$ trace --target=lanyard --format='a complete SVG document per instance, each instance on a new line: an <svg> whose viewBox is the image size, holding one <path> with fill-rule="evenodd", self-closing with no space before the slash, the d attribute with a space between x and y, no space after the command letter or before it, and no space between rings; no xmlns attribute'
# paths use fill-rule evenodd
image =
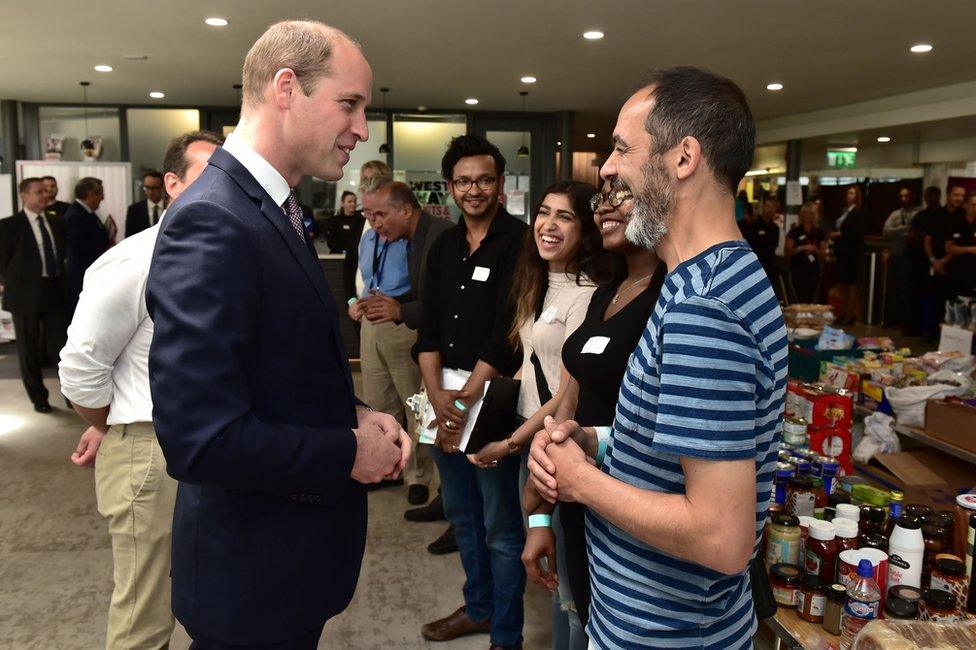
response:
<svg viewBox="0 0 976 650"><path fill-rule="evenodd" d="M384 242L380 249L380 236L377 234L374 244L373 251L373 273L370 284L370 289L379 289L381 285L383 269L389 248L389 242Z"/></svg>

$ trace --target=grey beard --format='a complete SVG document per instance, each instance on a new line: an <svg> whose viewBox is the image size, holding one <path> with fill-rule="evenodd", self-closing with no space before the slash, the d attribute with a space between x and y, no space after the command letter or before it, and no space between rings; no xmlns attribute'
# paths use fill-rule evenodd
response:
<svg viewBox="0 0 976 650"><path fill-rule="evenodd" d="M634 197L634 206L624 235L633 245L646 249L655 249L667 234L673 206L673 190L664 171L656 166L653 159L648 161L644 171L644 187L642 192Z"/></svg>

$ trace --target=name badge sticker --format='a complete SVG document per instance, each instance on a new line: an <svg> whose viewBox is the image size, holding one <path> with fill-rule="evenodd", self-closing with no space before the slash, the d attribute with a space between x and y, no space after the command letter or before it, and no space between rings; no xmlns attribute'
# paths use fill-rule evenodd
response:
<svg viewBox="0 0 976 650"><path fill-rule="evenodd" d="M814 263L816 262L816 258L815 255L811 254L807 254L809 255L807 256L810 263Z"/></svg>
<svg viewBox="0 0 976 650"><path fill-rule="evenodd" d="M547 323L552 323L556 316L558 312L557 306L551 306L541 314L540 318Z"/></svg>
<svg viewBox="0 0 976 650"><path fill-rule="evenodd" d="M342 227L343 230L350 230L351 228L351 226L347 224L343 224Z"/></svg>
<svg viewBox="0 0 976 650"><path fill-rule="evenodd" d="M488 280L490 273L490 268L478 266L476 266L473 271L471 278L474 280L483 282Z"/></svg>
<svg viewBox="0 0 976 650"><path fill-rule="evenodd" d="M602 354L607 347L610 341L610 337L600 336L593 336L587 340L581 351L582 354Z"/></svg>

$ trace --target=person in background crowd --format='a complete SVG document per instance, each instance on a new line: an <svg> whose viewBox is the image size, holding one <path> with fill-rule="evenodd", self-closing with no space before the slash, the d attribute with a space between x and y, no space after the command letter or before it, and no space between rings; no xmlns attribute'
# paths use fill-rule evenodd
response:
<svg viewBox="0 0 976 650"><path fill-rule="evenodd" d="M54 176L41 176L47 196L47 203L45 209L47 214L62 217L71 204L63 201L57 200L57 196L59 191L57 180Z"/></svg>
<svg viewBox="0 0 976 650"><path fill-rule="evenodd" d="M65 213L63 218L66 226L66 287L69 315L73 314L82 288L84 275L89 266L110 247L110 239L105 227L96 212L104 199L105 195L102 180L91 177L84 177L75 184L75 201Z"/></svg>
<svg viewBox="0 0 976 650"><path fill-rule="evenodd" d="M366 332L375 328L374 344L380 351L380 361L386 365L390 379L382 388L375 401L370 401L368 391L365 397L374 408L388 412L401 419L405 418L404 405L407 399L418 392L420 387L419 368L411 356L411 349L415 342L423 308L421 299L424 289L424 270L431 246L440 234L452 226L450 221L434 218L422 211L418 200L407 184L384 177L372 179L363 199L369 206L377 235L391 246L404 241L407 246L410 291L398 299L378 292L367 296L363 304L365 320L372 325L363 328L364 348ZM415 505L427 503L436 471L429 447L425 445L418 445L409 465L404 469L404 479L408 486L408 502ZM410 431L416 439L416 425L411 416ZM366 360L364 356L363 362L364 376Z"/></svg>
<svg viewBox="0 0 976 650"><path fill-rule="evenodd" d="M923 191L924 206L912 219L905 244L906 256L909 262L907 318L903 332L906 336L917 336L937 326L934 298L929 292L931 266L926 252L925 241L926 233L930 219L936 218L936 214L941 208L941 189L935 186L930 186Z"/></svg>
<svg viewBox="0 0 976 650"><path fill-rule="evenodd" d="M166 474L166 463L153 430L148 361L153 325L146 308L145 286L159 225L159 220L137 235L130 236L97 260L86 272L84 286L61 356L59 371L62 391L88 425L70 459L79 467L95 467L95 484L99 513L108 520L112 538L114 588L109 608L106 648L161 648L167 646L175 623L170 605L170 542L177 483ZM173 138L164 155L162 180L170 200L174 200L200 175L222 138L210 132L196 131Z"/></svg>
<svg viewBox="0 0 976 650"><path fill-rule="evenodd" d="M159 220L166 207L164 192L164 175L156 171L148 171L143 175L142 184L142 189L145 195L145 200L139 201L128 206L125 219L125 236L129 237L155 225Z"/></svg>
<svg viewBox="0 0 976 650"><path fill-rule="evenodd" d="M433 454L439 470L444 510L453 528L465 573L464 604L448 616L422 626L422 636L431 641L448 641L468 634L490 632L492 649L521 649L525 574L520 558L525 534L521 518L518 479L521 462L517 454L503 459L490 472L477 469L459 450L460 435L469 409L484 393L486 382L498 375L510 376L519 366L519 358L507 339L514 316L510 295L516 260L528 226L508 213L499 200L504 191L505 160L496 146L476 134L454 137L442 161L442 173L462 214L460 222L437 238L429 254L420 330L415 348L428 396L439 426ZM471 373L461 390L447 390L441 381L444 368Z"/></svg>
<svg viewBox="0 0 976 650"><path fill-rule="evenodd" d="M523 350L518 410L520 425L507 439L489 444L468 459L484 471L490 471L505 458L526 446L542 427L544 418L553 415L564 397L569 375L561 364L561 352L565 342L583 322L591 296L596 288L595 280L607 280L609 258L603 250L600 233L593 218L591 202L598 192L591 184L572 181L559 181L545 190L542 201L535 211L531 225L532 237L527 237L520 256L512 289L512 298L516 305L516 315L509 333L509 342ZM570 635L569 613L575 606L568 585L553 595L553 637L567 639ZM578 640L574 647L587 648L579 623L574 626ZM525 479L520 480L520 491L524 489Z"/></svg>
<svg viewBox="0 0 976 650"><path fill-rule="evenodd" d="M364 286L363 279L359 267L359 251L366 232L372 227L367 217L363 219L358 231L354 229L350 232L349 245L345 253L343 282L347 299L361 297ZM364 189L371 179L379 176L392 177L391 171L387 163L377 160L365 162L361 167L360 174L359 194L362 196Z"/></svg>
<svg viewBox="0 0 976 650"><path fill-rule="evenodd" d="M49 413L53 410L48 401L49 393L44 385L42 367L57 358L57 352L63 345L69 317L66 303L65 280L66 235L63 220L47 208L50 204L50 196L41 178L30 177L22 180L18 186L23 209L14 215L0 220L0 282L3 292L2 309L11 312L16 334L16 345L22 381L36 412Z"/></svg>
<svg viewBox="0 0 976 650"><path fill-rule="evenodd" d="M746 215L750 205L746 190L741 190L738 194L735 203L735 218L737 223L741 223L746 220Z"/></svg>
<svg viewBox="0 0 976 650"><path fill-rule="evenodd" d="M966 197L964 203L964 215L957 218L953 225L949 228L946 240L946 252L952 256L948 266L947 274L952 297L961 296L973 296L976 289L976 192L970 192Z"/></svg>
<svg viewBox="0 0 976 650"><path fill-rule="evenodd" d="M173 612L189 633L195 650L261 646L302 650L316 648L326 621L349 606L358 580L366 537L366 484L399 475L411 452L412 441L390 415L374 412L356 398L347 356L339 335L338 311L305 231L294 187L308 174L327 181L339 180L355 146L369 137L366 116L373 73L356 42L340 31L315 20L275 22L258 38L244 59L241 120L194 184L169 208L155 247L147 283L147 308L155 326L149 357L154 426L171 475L180 481L173 522Z"/></svg>
<svg viewBox="0 0 976 650"><path fill-rule="evenodd" d="M933 302L933 315L923 336L927 341L936 341L939 336L939 323L943 320L945 303L951 295L953 287L947 276L952 254L947 250L946 242L949 231L956 222L964 217L965 211L963 206L966 193L963 187L957 185L948 187L945 207L926 218L924 248L930 266L929 275L929 289Z"/></svg>
<svg viewBox="0 0 976 650"><path fill-rule="evenodd" d="M861 264L865 249L864 236L866 219L862 207L863 202L861 188L853 184L845 192L845 208L835 222L834 230L827 237L833 241L835 255L837 262L837 286L839 297L839 307L835 323L839 325L852 325L860 318L860 300L858 283L860 278Z"/></svg>
<svg viewBox="0 0 976 650"><path fill-rule="evenodd" d="M567 374L555 414L556 421L573 419L583 426L607 426L613 422L618 393L628 361L653 311L666 270L653 251L636 247L626 239L625 232L633 206L632 193L626 189L614 190L605 182L605 193L596 195L593 202L598 207L594 218L601 233L604 248L623 258L624 266L611 283L596 289L590 301L584 321L567 339L562 350L562 361ZM553 650L587 649L586 627L591 599L585 535L585 509L579 503L559 503L550 526L529 526L522 558L529 578L555 593L553 612ZM530 480L525 486L523 508L530 516L555 512L553 505L542 499ZM547 567L540 566L542 558L547 558Z"/></svg>
<svg viewBox="0 0 976 650"><path fill-rule="evenodd" d="M632 244L657 251L669 269L654 312L627 367L620 393L613 428L605 447L597 433L572 421L557 423L551 418L533 440L528 464L538 491L550 502L569 501L585 504L593 597L587 633L594 648L683 646L750 649L757 625L748 570L763 529L779 444L787 376L787 336L780 307L767 277L751 249L740 239L733 215L734 190L752 162L756 128L743 93L732 81L693 67L657 71L622 107L613 133L614 148L600 175L634 191L634 208L625 232Z"/></svg>
<svg viewBox="0 0 976 650"><path fill-rule="evenodd" d="M900 207L892 212L884 223L883 232L888 248L885 327L899 327L905 324L909 317L907 310L909 293L905 290L910 282L911 261L906 246L914 217L921 209L916 203L914 194L910 188L904 187L899 190L899 199Z"/></svg>
<svg viewBox="0 0 976 650"><path fill-rule="evenodd" d="M763 200L759 219L752 222L743 232L745 240L749 243L767 274L773 287L777 292L779 272L776 260L776 251L779 241L779 227L776 222L779 206L778 198L771 196L766 196Z"/></svg>
<svg viewBox="0 0 976 650"><path fill-rule="evenodd" d="M340 207L336 214L328 219L325 226L325 236L330 252L334 254L344 254L354 245L358 244L358 237L361 233L363 228L364 216L357 208L357 195L351 191L344 191L341 196Z"/></svg>
<svg viewBox="0 0 976 650"><path fill-rule="evenodd" d="M818 217L817 207L809 201L801 207L799 214L799 223L786 234L784 252L789 262L790 276L797 302L802 303L812 303L816 301L817 290L820 279L820 264L823 253L822 246L824 234L816 225Z"/></svg>

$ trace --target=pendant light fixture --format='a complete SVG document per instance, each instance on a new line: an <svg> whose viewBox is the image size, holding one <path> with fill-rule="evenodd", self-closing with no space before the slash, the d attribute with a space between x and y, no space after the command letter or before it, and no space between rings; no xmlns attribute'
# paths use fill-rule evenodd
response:
<svg viewBox="0 0 976 650"><path fill-rule="evenodd" d="M516 155L520 158L527 158L530 154L529 149L525 143L525 132L522 130L522 144L518 149ZM526 96L529 94L528 91L519 91L522 98L522 105L523 123L524 121L526 106Z"/></svg>
<svg viewBox="0 0 976 650"><path fill-rule="evenodd" d="M382 99L382 108L384 116L384 120L385 122L387 117L386 108L386 95L390 89L386 87L380 88ZM391 154L391 148L388 143L384 142L379 146L378 151L381 154Z"/></svg>
<svg viewBox="0 0 976 650"><path fill-rule="evenodd" d="M84 150L93 149L94 145L90 139L88 118L87 107L88 109L87 89L90 84L88 81L80 81L79 83L83 90L83 111L85 128L84 131L84 139L82 140L81 147Z"/></svg>

